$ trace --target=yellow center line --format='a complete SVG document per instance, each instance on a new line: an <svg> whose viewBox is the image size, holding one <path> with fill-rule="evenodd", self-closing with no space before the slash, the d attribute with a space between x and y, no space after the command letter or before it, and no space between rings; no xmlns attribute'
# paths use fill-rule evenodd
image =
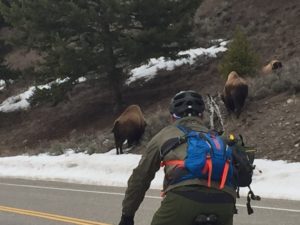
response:
<svg viewBox="0 0 300 225"><path fill-rule="evenodd" d="M46 213L42 212L34 211L22 209L9 207L3 206L0 205L0 211L9 212L25 215L43 218L46 219L59 221L68 223L72 223L78 225L110 225L108 224L102 223L94 221L86 220L75 218L69 217L53 214Z"/></svg>

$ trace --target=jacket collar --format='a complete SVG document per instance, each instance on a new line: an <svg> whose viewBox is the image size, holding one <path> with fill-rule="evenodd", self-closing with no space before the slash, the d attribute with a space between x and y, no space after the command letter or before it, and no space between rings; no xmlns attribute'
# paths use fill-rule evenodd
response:
<svg viewBox="0 0 300 225"><path fill-rule="evenodd" d="M199 117L192 116L190 117L184 117L180 119L179 119L174 122L175 126L180 125L188 127L195 130L199 130L199 129L204 131L208 131L208 128L203 125L204 123L204 121Z"/></svg>

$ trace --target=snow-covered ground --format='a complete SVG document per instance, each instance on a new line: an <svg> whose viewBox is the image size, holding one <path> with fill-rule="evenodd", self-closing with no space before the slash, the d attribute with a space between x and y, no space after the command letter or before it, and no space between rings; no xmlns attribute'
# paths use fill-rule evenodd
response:
<svg viewBox="0 0 300 225"><path fill-rule="evenodd" d="M131 154L116 155L115 148L107 153L90 155L83 153L75 153L71 150L62 155L56 156L51 156L46 154L42 154L35 156L28 156L24 155L11 157L4 157L0 158L0 177L4 177L58 181L62 181L76 183L115 186L121 186L126 187L128 178L131 174L133 169L138 165L141 155ZM261 173L256 170L253 178L253 182L251 186L255 194L259 195L266 198L276 198L283 199L300 200L300 163L288 163L284 161L273 161L261 159L257 159L255 162L257 168L263 172ZM163 173L161 168L157 173L151 185L152 189L162 189ZM240 192L242 196L246 195L248 188L242 188Z"/></svg>
<svg viewBox="0 0 300 225"><path fill-rule="evenodd" d="M38 87L33 86L28 88L28 90L15 96L12 96L3 101L0 105L0 112L11 112L21 110L25 110L29 108L30 106L30 104L28 100L34 93L37 88L40 89L50 89L53 84L56 83L63 83L70 79L68 78L64 78L66 79L58 79L48 84L42 85L36 86ZM84 82L86 79L83 77L79 78L78 77L78 82ZM0 79L0 85L3 84Z"/></svg>
<svg viewBox="0 0 300 225"><path fill-rule="evenodd" d="M227 51L226 44L227 46L228 41L219 40L219 45L214 45L208 48L197 48L179 52L178 55L183 56L187 56L176 60L169 60L163 57L150 59L148 63L136 68L131 71L131 77L127 80L127 84L128 84L138 79L143 78L147 81L155 76L159 70L166 70L170 71L182 65L187 64L191 65L195 63L197 57L204 55L208 57L216 57L218 53Z"/></svg>

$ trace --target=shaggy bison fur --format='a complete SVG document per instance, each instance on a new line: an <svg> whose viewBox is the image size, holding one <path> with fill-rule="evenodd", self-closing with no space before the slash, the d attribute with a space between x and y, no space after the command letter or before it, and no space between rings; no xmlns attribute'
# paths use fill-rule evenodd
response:
<svg viewBox="0 0 300 225"><path fill-rule="evenodd" d="M145 130L146 124L143 114L139 106L137 105L129 105L125 110L115 121L114 124L112 131L114 134L116 150L117 150L117 154L123 154L123 149L122 149L124 141L127 140L128 147L132 147L131 146L139 141Z"/></svg>
<svg viewBox="0 0 300 225"><path fill-rule="evenodd" d="M239 118L242 108L248 95L248 85L246 81L242 78L234 71L232 71L229 75L224 87L222 96L221 96L224 103L229 113L234 112L235 113L237 118Z"/></svg>
<svg viewBox="0 0 300 225"><path fill-rule="evenodd" d="M262 74L267 75L273 72L274 71L281 69L283 67L282 62L281 62L278 60L273 60L271 61L266 65L262 68Z"/></svg>

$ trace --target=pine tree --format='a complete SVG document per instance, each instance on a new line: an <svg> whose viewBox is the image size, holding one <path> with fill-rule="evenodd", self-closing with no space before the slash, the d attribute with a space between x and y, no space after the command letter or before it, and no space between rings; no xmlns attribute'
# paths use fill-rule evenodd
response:
<svg viewBox="0 0 300 225"><path fill-rule="evenodd" d="M193 40L191 36L192 17L199 4L199 0L63 0L59 1L47 0L11 0L9 6L0 3L0 9L5 18L18 32L17 39L18 43L24 43L27 47L36 49L46 55L42 73L47 77L56 75L61 78L67 76L74 80L81 76L104 76L108 80L115 95L116 103L122 103L121 87L128 76L128 71L134 66L138 65L151 57L163 56L174 57L179 50L186 49L193 45Z"/></svg>
<svg viewBox="0 0 300 225"><path fill-rule="evenodd" d="M0 37L0 80L4 80L7 86L10 84L10 80L16 79L18 76L19 75L17 71L14 71L7 66L5 62L5 57L7 53L11 50L11 46L5 42L6 41L1 38L3 37ZM0 14L0 29L1 29L6 26L6 24L2 16Z"/></svg>
<svg viewBox="0 0 300 225"><path fill-rule="evenodd" d="M229 44L228 50L224 55L220 64L219 65L219 71L226 79L228 75L231 71L235 71L239 74L245 76L254 76L258 65L258 57L254 51L252 50L249 42L245 34L238 28L237 28L234 34L233 39Z"/></svg>
<svg viewBox="0 0 300 225"><path fill-rule="evenodd" d="M0 80L4 80L7 86L8 85L10 84L9 80L15 79L17 74L13 71L9 69L5 63L5 56L8 51L8 47L3 40L0 40Z"/></svg>

